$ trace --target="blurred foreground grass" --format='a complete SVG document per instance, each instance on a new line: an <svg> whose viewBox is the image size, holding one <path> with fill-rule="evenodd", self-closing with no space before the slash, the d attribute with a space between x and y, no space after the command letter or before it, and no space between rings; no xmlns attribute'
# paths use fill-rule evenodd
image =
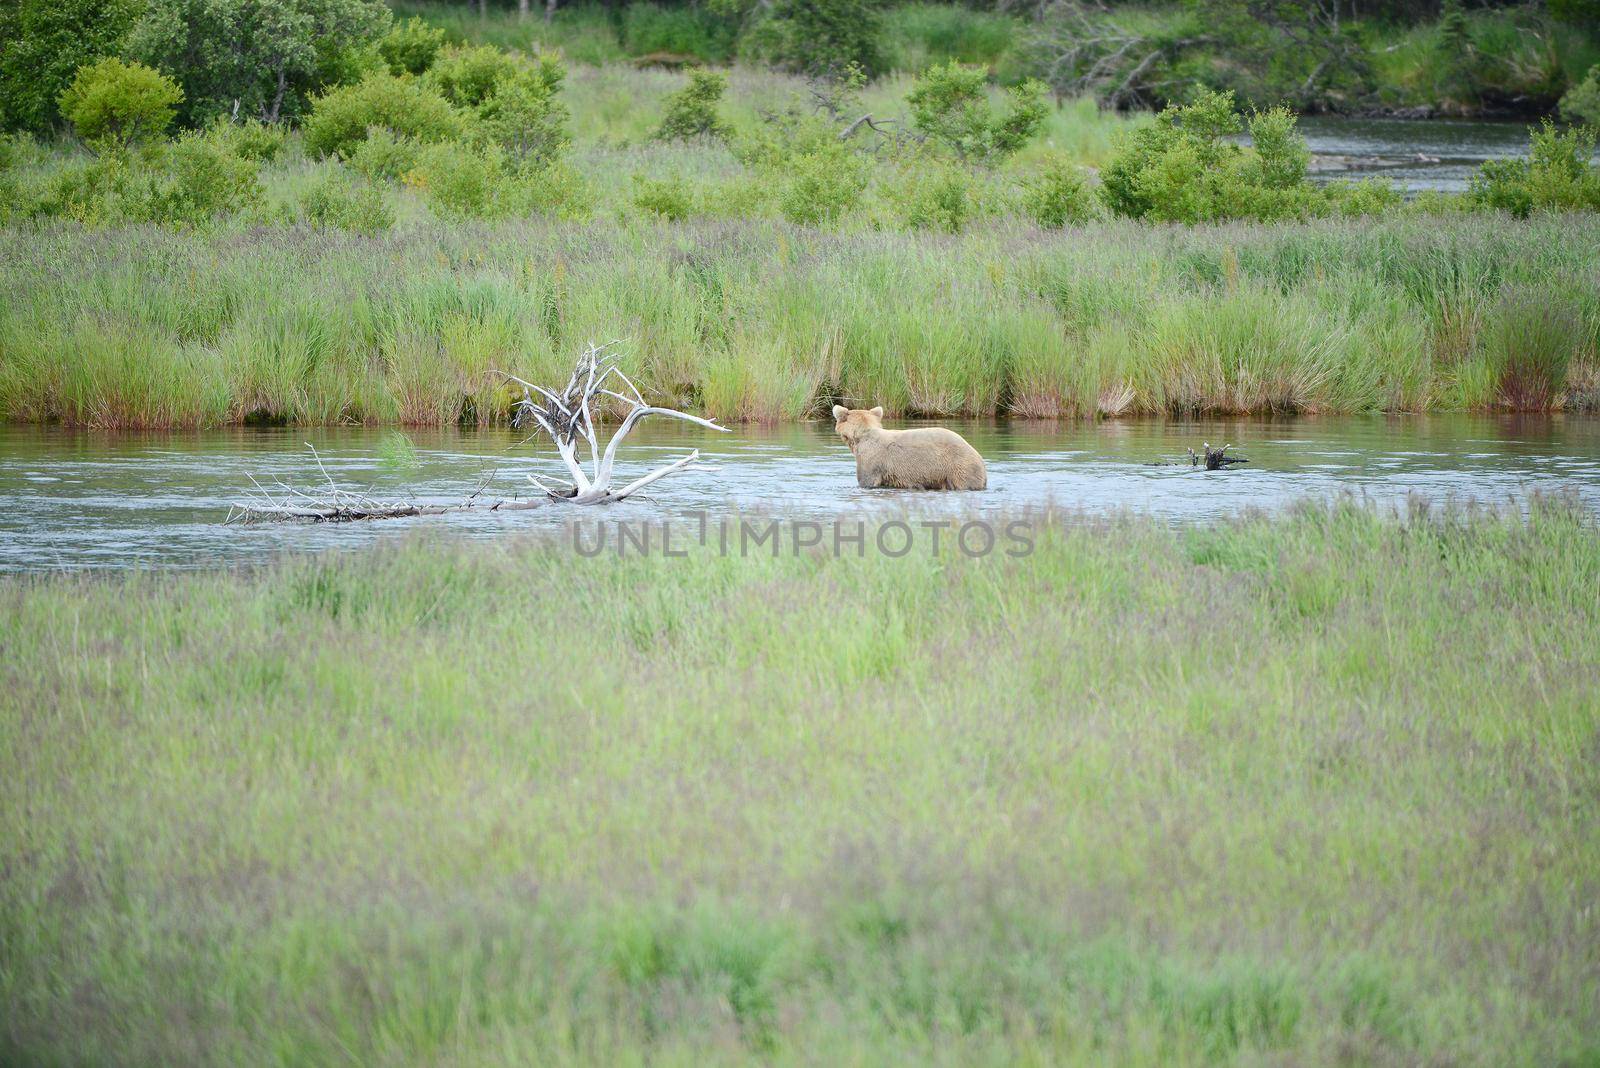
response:
<svg viewBox="0 0 1600 1068"><path fill-rule="evenodd" d="M1600 869L1600 541L1592 518L1547 501L1527 520L1479 514L1384 516L1347 504L1185 532L1134 519L1039 528L1031 556L793 557L580 560L566 545L510 540L491 545L425 539L231 572L0 579L0 1061L7 1063L635 1063L807 1062L1553 1064L1597 1055Z"/></svg>

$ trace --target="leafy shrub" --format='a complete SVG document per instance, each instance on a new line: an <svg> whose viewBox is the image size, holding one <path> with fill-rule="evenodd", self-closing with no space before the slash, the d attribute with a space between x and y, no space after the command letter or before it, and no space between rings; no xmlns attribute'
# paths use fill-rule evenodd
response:
<svg viewBox="0 0 1600 1068"><path fill-rule="evenodd" d="M466 127L463 118L436 89L418 80L400 78L384 73L371 73L355 84L335 88L313 101L311 114L302 129L306 149L315 156L348 155L376 128L423 143L433 143L459 136Z"/></svg>
<svg viewBox="0 0 1600 1068"><path fill-rule="evenodd" d="M880 0L774 0L766 9L766 17L750 31L750 48L785 69L813 75L826 75L855 66L871 77L886 69L880 45L882 20Z"/></svg>
<svg viewBox="0 0 1600 1068"><path fill-rule="evenodd" d="M260 163L270 162L280 156L286 141L286 132L281 125L264 123L252 117L239 124L222 120L214 122L207 133L226 150L244 159Z"/></svg>
<svg viewBox="0 0 1600 1068"><path fill-rule="evenodd" d="M431 145L422 150L417 167L405 176L405 181L420 192L432 210L443 217L452 219L493 218L509 213L504 187L507 180L502 153L495 147L477 148L457 143Z"/></svg>
<svg viewBox="0 0 1600 1068"><path fill-rule="evenodd" d="M1384 178L1369 178L1357 182L1329 184L1327 191L1337 212L1347 217L1384 215L1399 208L1404 204L1404 196L1400 189Z"/></svg>
<svg viewBox="0 0 1600 1068"><path fill-rule="evenodd" d="M971 178L958 167L943 166L917 171L902 192L904 221L912 228L939 231L954 234L963 230L975 212Z"/></svg>
<svg viewBox="0 0 1600 1068"><path fill-rule="evenodd" d="M421 151L417 166L404 177L407 184L415 188L438 215L452 219L488 219L535 214L580 218L588 211L589 194L579 175L560 164L537 171L521 170L498 145L451 144L429 145Z"/></svg>
<svg viewBox="0 0 1600 1068"><path fill-rule="evenodd" d="M137 0L6 0L0 3L0 129L25 130L44 135L56 124L59 97L82 67L104 56L117 53L142 4Z"/></svg>
<svg viewBox="0 0 1600 1068"><path fill-rule="evenodd" d="M479 128L484 135L502 148L515 166L522 170L544 169L558 160L572 138L567 128L568 110L558 95L566 73L556 56L544 54L531 63L521 63L478 107Z"/></svg>
<svg viewBox="0 0 1600 1068"><path fill-rule="evenodd" d="M848 212L859 200L868 183L869 166L864 158L835 141L815 146L811 151L788 157L784 170L786 176L779 199L780 210L791 223L813 226L833 221Z"/></svg>
<svg viewBox="0 0 1600 1068"><path fill-rule="evenodd" d="M1070 224L1081 224L1095 217L1095 198L1081 171L1063 159L1053 158L1045 168L1025 182L1022 202L1024 210L1041 228L1058 229Z"/></svg>
<svg viewBox="0 0 1600 1068"><path fill-rule="evenodd" d="M85 141L123 146L160 137L172 121L184 94L174 81L157 71L138 63L127 63L115 58L107 58L79 70L72 83L60 96L60 111Z"/></svg>
<svg viewBox="0 0 1600 1068"><path fill-rule="evenodd" d="M393 17L382 0L161 0L143 5L141 17L129 34L124 53L174 75L186 93L180 119L189 125L201 125L220 115L253 115L272 123L303 115L312 94L327 86L359 79L366 70L383 65L373 48L389 27Z"/></svg>
<svg viewBox="0 0 1600 1068"><path fill-rule="evenodd" d="M1003 114L996 115L990 103L986 87L987 75L982 67L969 67L953 62L932 68L919 78L907 99L915 125L932 140L953 150L962 158L985 161L1007 157L1018 151L1036 134L1047 112L1044 84L1033 79L1008 90L1009 106Z"/></svg>
<svg viewBox="0 0 1600 1068"><path fill-rule="evenodd" d="M1475 205L1525 218L1534 210L1600 209L1600 173L1592 163L1597 131L1581 126L1562 131L1547 118L1539 128L1530 128L1530 153L1527 159L1487 160L1470 182L1468 197Z"/></svg>
<svg viewBox="0 0 1600 1068"><path fill-rule="evenodd" d="M188 133L172 144L163 144L141 153L114 152L86 164L64 168L54 176L33 209L39 214L93 223L152 222L175 226L201 226L260 202L262 192L255 163L237 156L202 133Z"/></svg>
<svg viewBox="0 0 1600 1068"><path fill-rule="evenodd" d="M634 179L635 189L633 200L635 205L660 219L671 222L681 221L690 215L693 207L690 191L681 177L676 175L666 179L648 179L636 175Z"/></svg>
<svg viewBox="0 0 1600 1068"><path fill-rule="evenodd" d="M227 214L238 211L260 200L262 192L256 163L232 152L201 133L189 133L164 150L158 164L159 178L149 181L145 215L149 220L174 225L203 225Z"/></svg>
<svg viewBox="0 0 1600 1068"><path fill-rule="evenodd" d="M341 229L367 234L378 234L393 226L395 219L393 210L380 187L368 182L352 182L342 172L334 171L324 176L309 187L301 203L308 221L315 227Z"/></svg>
<svg viewBox="0 0 1600 1068"><path fill-rule="evenodd" d="M717 109L727 85L726 74L696 68L688 72L689 81L685 86L669 95L666 100L666 112L654 135L658 140L674 140L705 136L726 137L728 129L719 116Z"/></svg>
<svg viewBox="0 0 1600 1068"><path fill-rule="evenodd" d="M409 138L398 136L386 128L373 128L348 156L348 162L352 169L370 180L398 180L417 166L422 145Z"/></svg>
<svg viewBox="0 0 1600 1068"><path fill-rule="evenodd" d="M1600 64L1590 68L1585 79L1570 89L1561 99L1559 104L1561 115L1570 122L1587 124L1600 128Z"/></svg>
<svg viewBox="0 0 1600 1068"><path fill-rule="evenodd" d="M431 25L419 17L414 17L393 26L378 44L378 50L392 74L399 75L409 74L420 75L427 71L434 63L444 44L445 31Z"/></svg>
<svg viewBox="0 0 1600 1068"><path fill-rule="evenodd" d="M1282 107L1254 114L1248 122L1254 146L1244 147L1228 139L1245 128L1244 119L1234 110L1232 94L1202 91L1192 104L1168 107L1150 124L1125 137L1101 175L1101 197L1115 214L1150 220L1194 223L1232 219L1273 220L1304 217L1327 211L1327 196L1304 180L1309 156L1292 112Z"/></svg>
<svg viewBox="0 0 1600 1068"><path fill-rule="evenodd" d="M504 83L509 82L519 71L519 60L511 54L493 46L478 46L464 45L445 48L427 73L426 80L450 103L459 107L476 109L494 95Z"/></svg>

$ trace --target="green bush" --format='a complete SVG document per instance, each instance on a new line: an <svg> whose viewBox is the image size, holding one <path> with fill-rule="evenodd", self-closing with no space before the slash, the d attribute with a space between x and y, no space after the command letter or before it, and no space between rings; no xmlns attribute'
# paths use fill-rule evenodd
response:
<svg viewBox="0 0 1600 1068"><path fill-rule="evenodd" d="M415 16L394 25L378 44L378 50L392 74L399 75L421 75L432 67L444 44L445 30L433 26L419 17Z"/></svg>
<svg viewBox="0 0 1600 1068"><path fill-rule="evenodd" d="M463 45L449 47L443 50L427 73L426 80L450 103L462 108L476 109L498 92L499 88L517 75L520 65L518 58L507 52L490 45L477 46Z"/></svg>
<svg viewBox="0 0 1600 1068"><path fill-rule="evenodd" d="M271 162L281 154L286 142L286 131L281 125L264 123L254 117L238 123L220 119L208 127L208 134L227 150L244 159L260 163Z"/></svg>
<svg viewBox="0 0 1600 1068"><path fill-rule="evenodd" d="M371 235L386 231L394 225L395 215L382 188L369 182L353 182L341 172L333 171L314 182L306 192L302 202L302 208L307 219L314 227L348 230Z"/></svg>
<svg viewBox="0 0 1600 1068"><path fill-rule="evenodd" d="M477 108L480 132L503 149L514 166L523 171L539 170L548 167L557 161L570 143L571 136L567 126L569 113L559 94L566 73L558 58L550 54L542 54L534 61L521 63Z"/></svg>
<svg viewBox="0 0 1600 1068"><path fill-rule="evenodd" d="M1386 179L1373 177L1355 182L1331 183L1326 189L1335 210L1340 214L1349 217L1382 215L1399 209L1405 203L1402 191Z"/></svg>
<svg viewBox="0 0 1600 1068"><path fill-rule="evenodd" d="M158 138L170 125L183 98L182 90L169 78L157 71L138 63L126 63L114 57L80 68L71 84L61 95L59 103L61 113L86 142L125 146Z"/></svg>
<svg viewBox="0 0 1600 1068"><path fill-rule="evenodd" d="M859 200L868 183L870 167L865 158L834 141L816 145L811 151L788 157L782 171L785 176L779 199L779 208L786 219L795 224L813 226L834 221L849 211Z"/></svg>
<svg viewBox="0 0 1600 1068"><path fill-rule="evenodd" d="M417 190L435 213L447 219L496 218L509 213L511 207L505 193L510 177L505 170L503 154L494 146L478 148L458 143L429 145L422 150L417 166L405 176L405 181Z"/></svg>
<svg viewBox="0 0 1600 1068"><path fill-rule="evenodd" d="M914 229L936 231L953 234L961 232L974 215L976 206L973 194L971 177L957 166L939 166L917 170L902 190L903 217L907 225Z"/></svg>
<svg viewBox="0 0 1600 1068"><path fill-rule="evenodd" d="M302 128L306 150L316 156L349 155L375 128L423 143L433 143L460 136L466 127L463 118L434 87L418 80L398 77L384 73L371 73L354 85L336 87L313 101L311 114Z"/></svg>
<svg viewBox="0 0 1600 1068"><path fill-rule="evenodd" d="M394 181L402 178L417 166L422 146L416 141L397 135L385 128L373 128L348 156L348 162L351 168L371 181L385 180Z"/></svg>
<svg viewBox="0 0 1600 1068"><path fill-rule="evenodd" d="M1096 211L1095 198L1080 169L1060 157L1053 157L1044 168L1025 182L1022 203L1024 210L1041 228L1058 229L1070 224L1082 224L1094 218Z"/></svg>
<svg viewBox="0 0 1600 1068"><path fill-rule="evenodd" d="M529 60L490 46L446 48L425 78L448 101L473 115L479 135L504 149L509 160L517 169L534 170L553 164L571 141L567 127L568 111L558 95L566 73L557 55L546 53Z"/></svg>
<svg viewBox="0 0 1600 1068"><path fill-rule="evenodd" d="M705 136L725 137L730 130L718 115L718 107L727 85L727 75L702 69L693 69L688 72L688 84L668 96L665 103L665 114L654 135L658 140L674 140Z"/></svg>
<svg viewBox="0 0 1600 1068"><path fill-rule="evenodd" d="M968 67L953 61L930 69L918 79L907 99L916 128L965 159L988 161L1006 158L1021 149L1036 134L1047 113L1045 84L1032 79L1007 91L1009 105L1003 114L996 114L988 99L986 71L980 67Z"/></svg>
<svg viewBox="0 0 1600 1068"><path fill-rule="evenodd" d="M497 145L472 146L455 143L428 146L422 150L417 166L405 176L406 183L416 189L435 213L447 219L492 219L510 216L544 215L581 220L591 209L591 193L578 173L560 163L536 172L518 170Z"/></svg>
<svg viewBox="0 0 1600 1068"><path fill-rule="evenodd" d="M1468 197L1477 206L1525 217L1535 210L1600 210L1600 171L1592 164L1597 132L1584 126L1562 130L1546 118L1539 128L1530 128L1530 149L1529 158L1486 161L1470 183Z"/></svg>
<svg viewBox="0 0 1600 1068"><path fill-rule="evenodd" d="M57 123L59 98L81 68L102 57L119 53L126 35L142 5L140 0L5 0L0 3L0 129L25 130L38 134L48 133Z"/></svg>
<svg viewBox="0 0 1600 1068"><path fill-rule="evenodd" d="M1292 112L1280 107L1253 115L1248 124L1254 146L1244 147L1230 140L1246 126L1234 108L1232 94L1202 91L1192 104L1168 107L1151 123L1126 136L1101 174L1101 197L1114 214L1147 220L1194 223L1236 219L1277 220L1308 217L1328 211L1328 195L1305 181L1309 155Z"/></svg>
<svg viewBox="0 0 1600 1068"><path fill-rule="evenodd" d="M1600 128L1600 65L1596 65L1589 70L1585 79L1573 87L1561 98L1559 106L1562 117L1572 123L1584 123Z"/></svg>
<svg viewBox="0 0 1600 1068"><path fill-rule="evenodd" d="M64 168L54 176L33 208L38 214L92 223L152 222L173 226L205 226L227 215L258 205L263 195L255 162L239 157L203 133L190 132L171 144L163 144L139 153L114 152L88 163Z"/></svg>
<svg viewBox="0 0 1600 1068"><path fill-rule="evenodd" d="M633 203L641 209L664 221L675 222L688 218L693 208L691 193L683 179L677 175L662 179L649 179L636 175L634 181Z"/></svg>
<svg viewBox="0 0 1600 1068"><path fill-rule="evenodd" d="M162 162L165 179L152 185L149 214L150 220L173 225L201 225L250 206L261 199L262 192L256 163L233 152L202 134L190 132L165 150Z"/></svg>

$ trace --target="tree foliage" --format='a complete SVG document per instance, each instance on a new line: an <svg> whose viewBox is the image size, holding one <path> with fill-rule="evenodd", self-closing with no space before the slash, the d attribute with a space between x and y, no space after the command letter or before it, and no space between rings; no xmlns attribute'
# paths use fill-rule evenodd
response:
<svg viewBox="0 0 1600 1068"><path fill-rule="evenodd" d="M118 54L139 10L139 0L0 0L0 129L18 129L45 134L57 123L59 97L72 81L79 68L101 58Z"/></svg>
<svg viewBox="0 0 1600 1068"><path fill-rule="evenodd" d="M270 122L302 114L315 91L359 76L363 70L381 64L374 47L391 23L390 11L378 0L161 0L149 4L128 38L127 54L175 75L187 97L183 118L194 125L220 114L254 116Z"/></svg>

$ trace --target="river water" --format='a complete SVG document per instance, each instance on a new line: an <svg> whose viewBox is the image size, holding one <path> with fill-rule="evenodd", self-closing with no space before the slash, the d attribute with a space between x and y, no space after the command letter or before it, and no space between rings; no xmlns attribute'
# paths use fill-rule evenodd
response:
<svg viewBox="0 0 1600 1068"><path fill-rule="evenodd" d="M1211 422L1140 421L1101 423L950 422L982 452L989 464L990 490L979 494L914 494L859 489L852 458L827 423L791 425L718 434L691 427L642 425L627 441L620 466L626 479L697 447L716 469L679 472L650 487L651 496L603 508L605 519L643 520L701 512L818 519L900 510L998 514L1046 504L1096 514L1135 512L1184 523L1203 522L1350 493L1385 507L1402 506L1409 497L1521 507L1533 492L1569 490L1600 515L1600 419L1590 417L1437 415L1337 417ZM365 429L234 429L188 433L115 434L0 426L0 570L150 566L185 567L257 561L282 552L356 546L418 530L454 530L476 538L563 528L576 511L589 521L601 510L551 503L523 511L463 514L344 524L223 525L231 504L252 493L251 480L316 489L326 483L308 441L337 485L382 497L441 503L458 501L487 479L483 498L529 497L526 473L561 474L553 449L498 430L412 432L414 467L395 467L392 431ZM1252 462L1218 473L1168 463L1205 441L1230 443Z"/></svg>
<svg viewBox="0 0 1600 1068"><path fill-rule="evenodd" d="M1529 123L1516 121L1375 119L1312 116L1301 119L1300 128L1314 157L1313 175L1319 179L1385 177L1408 191L1435 190L1459 192L1467 188L1469 178L1485 160L1527 155Z"/></svg>

